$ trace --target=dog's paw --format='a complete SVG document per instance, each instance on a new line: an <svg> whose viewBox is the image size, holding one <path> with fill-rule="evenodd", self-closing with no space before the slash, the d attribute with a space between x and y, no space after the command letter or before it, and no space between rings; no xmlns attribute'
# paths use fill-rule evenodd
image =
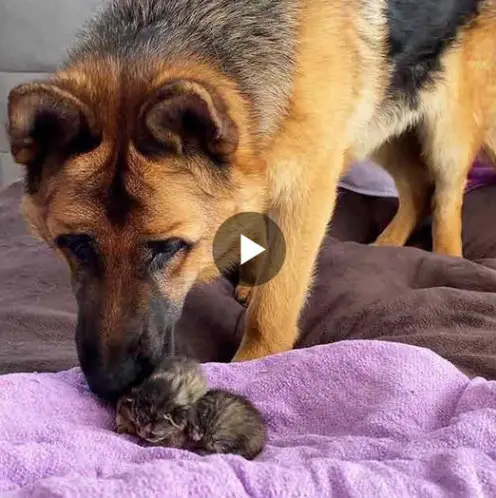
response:
<svg viewBox="0 0 496 498"><path fill-rule="evenodd" d="M252 290L252 288L246 286L238 285L235 290L235 299L241 304L246 307L247 307L250 301Z"/></svg>
<svg viewBox="0 0 496 498"><path fill-rule="evenodd" d="M238 350L232 360L232 362L241 362L250 361L263 358L272 355L281 353L293 349L289 344L287 347L282 347L273 343L264 341L262 342L244 337Z"/></svg>

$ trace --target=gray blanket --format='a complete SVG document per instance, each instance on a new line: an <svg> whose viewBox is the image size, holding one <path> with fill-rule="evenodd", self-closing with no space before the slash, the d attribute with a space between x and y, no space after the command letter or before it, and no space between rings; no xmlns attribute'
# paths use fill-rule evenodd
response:
<svg viewBox="0 0 496 498"><path fill-rule="evenodd" d="M399 248L376 248L361 244L371 241L394 214L395 200L371 198L347 192L340 195L337 209L318 261L318 276L301 319L301 335L298 348L348 339L376 339L412 344L432 349L469 374L496 378L496 270L496 227L496 187L484 187L467 195L464 210L464 243L467 260L436 256L418 247L430 248L428 225L420 227L410 243L417 247ZM28 234L19 212L22 184L16 183L0 194L0 373L19 371L57 371L77 364L74 342L75 304L71 295L66 267L51 251ZM240 340L245 309L234 300L232 285L222 279L209 286L196 289L189 296L177 332L178 351L203 361L229 361Z"/></svg>

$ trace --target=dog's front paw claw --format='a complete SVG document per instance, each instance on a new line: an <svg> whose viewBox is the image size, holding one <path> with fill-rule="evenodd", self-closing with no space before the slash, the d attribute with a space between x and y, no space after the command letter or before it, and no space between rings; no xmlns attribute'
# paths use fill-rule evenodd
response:
<svg viewBox="0 0 496 498"><path fill-rule="evenodd" d="M250 287L240 285L236 287L235 292L235 299L241 304L246 307L248 306L251 298L252 288Z"/></svg>

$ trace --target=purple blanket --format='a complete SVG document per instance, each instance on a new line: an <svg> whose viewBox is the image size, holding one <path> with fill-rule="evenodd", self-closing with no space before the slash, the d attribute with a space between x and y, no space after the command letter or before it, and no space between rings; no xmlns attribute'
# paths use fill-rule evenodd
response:
<svg viewBox="0 0 496 498"><path fill-rule="evenodd" d="M78 369L56 374L14 374L0 377L0 496L135 497L355 497L457 497L496 496L496 383L477 378L471 381L451 364L430 351L411 346L370 341L350 341L293 352L245 364L210 364L205 366L212 385L226 387L248 395L265 414L269 427L269 446L253 463L231 455L202 457L180 450L142 447L134 439L112 433L113 411L100 403L90 394Z"/></svg>

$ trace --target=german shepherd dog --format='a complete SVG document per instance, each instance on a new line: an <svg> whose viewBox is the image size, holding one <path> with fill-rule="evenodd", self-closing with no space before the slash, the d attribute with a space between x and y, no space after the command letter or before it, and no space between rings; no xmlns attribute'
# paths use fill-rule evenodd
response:
<svg viewBox="0 0 496 498"><path fill-rule="evenodd" d="M10 94L8 131L14 158L26 167L25 215L32 229L68 261L79 311L76 334L80 363L93 391L110 400L148 375L164 353L165 334L179 318L185 297L191 287L219 275L212 257L212 242L217 229L229 216L246 211L268 212L286 236L286 262L276 278L251 290L243 339L234 361L249 360L292 349L298 336L299 314L311 284L315 260L334 207L338 181L352 160L371 157L393 175L400 195L399 211L375 243L402 246L432 200L434 251L461 257L461 207L467 172L480 149L494 154L496 125L496 0L113 0L87 26L68 60L52 78L15 87Z"/></svg>

